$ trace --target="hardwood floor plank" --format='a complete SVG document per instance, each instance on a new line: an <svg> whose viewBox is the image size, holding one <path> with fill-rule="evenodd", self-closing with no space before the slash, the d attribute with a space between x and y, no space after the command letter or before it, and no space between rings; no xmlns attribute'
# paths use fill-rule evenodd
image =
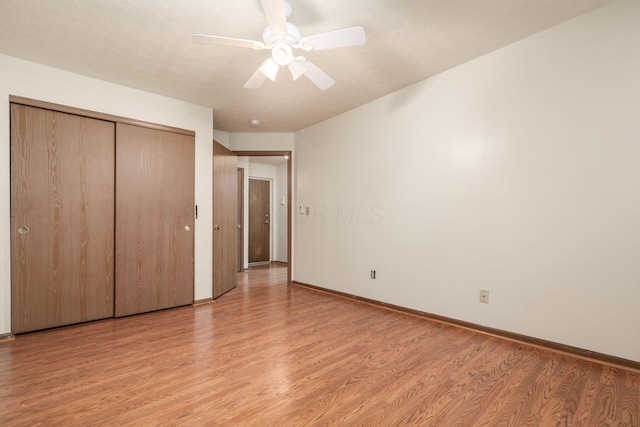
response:
<svg viewBox="0 0 640 427"><path fill-rule="evenodd" d="M511 347L507 346L499 357L502 362L490 371L497 377L487 390L480 408L476 412L477 417L474 424L478 426L494 426L500 424L494 419L504 413L510 413L509 402L526 388L531 378L536 376L541 368L540 355L530 351L524 346Z"/></svg>
<svg viewBox="0 0 640 427"><path fill-rule="evenodd" d="M239 273L237 287L208 305L192 306L26 334L0 344L0 425L129 426L201 425L214 426L344 426L359 425L482 426L638 426L640 374L582 360L291 285L286 282L286 268L265 268Z"/></svg>

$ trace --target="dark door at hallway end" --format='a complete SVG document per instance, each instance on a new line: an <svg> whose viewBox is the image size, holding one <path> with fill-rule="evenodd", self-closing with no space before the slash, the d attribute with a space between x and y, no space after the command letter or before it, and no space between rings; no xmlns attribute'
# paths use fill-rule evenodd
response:
<svg viewBox="0 0 640 427"><path fill-rule="evenodd" d="M248 261L250 264L259 263L269 263L271 258L270 249L271 207L271 201L270 189L271 183L269 180L249 178L249 236Z"/></svg>

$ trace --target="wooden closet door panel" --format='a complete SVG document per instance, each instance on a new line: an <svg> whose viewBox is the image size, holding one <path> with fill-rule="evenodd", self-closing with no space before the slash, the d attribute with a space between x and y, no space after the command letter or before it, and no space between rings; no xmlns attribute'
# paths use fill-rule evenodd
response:
<svg viewBox="0 0 640 427"><path fill-rule="evenodd" d="M70 324L113 316L114 190L114 123L15 104L11 104L11 234L12 256L12 331L17 333Z"/></svg>
<svg viewBox="0 0 640 427"><path fill-rule="evenodd" d="M123 316L193 303L194 181L194 137L168 132L118 123L116 130L116 286L115 316Z"/></svg>
<svg viewBox="0 0 640 427"><path fill-rule="evenodd" d="M214 221L213 240L213 299L234 288L237 283L237 273L238 217L237 208L238 186L237 155L218 143L214 141L213 162L213 217Z"/></svg>

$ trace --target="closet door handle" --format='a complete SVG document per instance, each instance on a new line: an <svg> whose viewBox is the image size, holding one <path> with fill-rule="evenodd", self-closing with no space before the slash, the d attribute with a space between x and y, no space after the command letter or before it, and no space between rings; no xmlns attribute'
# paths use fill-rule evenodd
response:
<svg viewBox="0 0 640 427"><path fill-rule="evenodd" d="M21 226L18 230L18 233L21 234L25 234L29 233L30 230L29 227L25 226Z"/></svg>

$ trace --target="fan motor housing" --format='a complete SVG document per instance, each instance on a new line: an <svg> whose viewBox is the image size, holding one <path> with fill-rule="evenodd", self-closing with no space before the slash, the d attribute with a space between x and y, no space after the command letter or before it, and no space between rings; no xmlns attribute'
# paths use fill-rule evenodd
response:
<svg viewBox="0 0 640 427"><path fill-rule="evenodd" d="M301 37L301 33L297 26L291 23L287 23L287 29L286 33L282 31L275 30L268 26L264 29L263 34L263 40L266 46L271 46L278 42L278 41L289 42L289 44L294 45L300 41Z"/></svg>

